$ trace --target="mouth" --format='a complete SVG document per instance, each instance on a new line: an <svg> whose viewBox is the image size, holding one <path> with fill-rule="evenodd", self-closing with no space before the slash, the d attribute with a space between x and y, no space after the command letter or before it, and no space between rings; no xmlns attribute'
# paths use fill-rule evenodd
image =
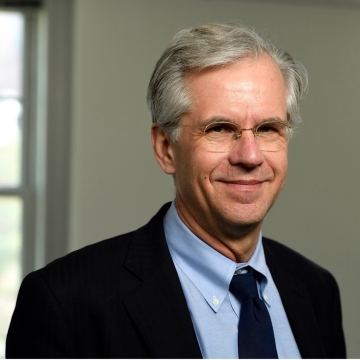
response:
<svg viewBox="0 0 360 360"><path fill-rule="evenodd" d="M230 191L234 191L238 193L245 193L258 191L261 189L262 185L264 182L263 180L253 179L239 179L235 180L224 179L219 181L224 184L226 188L230 190Z"/></svg>
<svg viewBox="0 0 360 360"><path fill-rule="evenodd" d="M262 180L252 179L254 180L245 179L233 180L229 180L223 179L225 180L219 180L222 182L226 184L230 184L247 186L256 185L262 184L264 181Z"/></svg>

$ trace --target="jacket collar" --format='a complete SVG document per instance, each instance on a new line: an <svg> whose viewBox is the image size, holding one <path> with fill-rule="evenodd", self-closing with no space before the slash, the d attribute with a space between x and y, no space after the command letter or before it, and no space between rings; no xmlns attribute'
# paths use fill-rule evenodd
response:
<svg viewBox="0 0 360 360"><path fill-rule="evenodd" d="M285 254L280 255L272 249L271 240L263 238L263 244L265 253L266 261L278 290L284 306L289 322L298 346L302 358L325 358L327 357L320 330L316 321L316 317L311 303L306 285L294 275L293 275L289 266L285 264L284 259ZM313 344L317 344L316 348Z"/></svg>
<svg viewBox="0 0 360 360"><path fill-rule="evenodd" d="M132 294L124 300L128 312L151 354L155 358L201 358L201 353L186 302L177 273L167 246L163 228L163 218L171 203L163 206L157 214L151 219L149 223L135 232L133 236L124 265L129 271L141 280L140 286L136 288Z"/></svg>
<svg viewBox="0 0 360 360"><path fill-rule="evenodd" d="M177 273L168 249L163 228L163 219L170 205L170 203L164 205L148 224L134 232L133 236L124 265L131 273L141 280L140 284L124 302L129 314L153 357L158 358L201 358L201 353L186 302ZM274 251L269 240L265 238L263 242L266 261L279 292L294 335L301 354L303 358L323 358L327 356L308 293L306 285L294 275L283 260L283 256Z"/></svg>

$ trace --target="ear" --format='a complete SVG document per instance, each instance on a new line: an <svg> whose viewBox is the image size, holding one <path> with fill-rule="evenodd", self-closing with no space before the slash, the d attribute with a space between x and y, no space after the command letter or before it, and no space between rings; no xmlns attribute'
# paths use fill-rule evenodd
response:
<svg viewBox="0 0 360 360"><path fill-rule="evenodd" d="M175 165L173 147L175 145L171 141L169 135L161 128L160 128L158 124L154 123L151 130L151 137L154 154L156 159L163 171L167 174L175 174Z"/></svg>

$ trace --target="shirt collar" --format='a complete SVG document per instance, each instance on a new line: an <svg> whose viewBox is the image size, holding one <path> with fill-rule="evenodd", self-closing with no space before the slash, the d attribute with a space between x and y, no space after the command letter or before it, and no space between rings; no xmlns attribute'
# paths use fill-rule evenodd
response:
<svg viewBox="0 0 360 360"><path fill-rule="evenodd" d="M261 233L254 253L248 262L239 264L234 262L209 246L189 230L178 215L174 201L168 211L164 218L164 228L166 239L173 261L184 273L192 282L201 293L211 308L217 313L228 292L230 282L236 270L249 265L265 276L265 280L260 285L262 292L266 284L267 268L264 255L261 238Z"/></svg>

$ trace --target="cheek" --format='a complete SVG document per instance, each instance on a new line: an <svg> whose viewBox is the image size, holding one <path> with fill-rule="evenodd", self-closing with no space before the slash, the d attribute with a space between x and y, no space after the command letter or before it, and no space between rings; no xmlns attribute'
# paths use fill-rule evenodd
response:
<svg viewBox="0 0 360 360"><path fill-rule="evenodd" d="M202 155L194 162L193 166L193 170L199 182L201 182L203 187L212 187L212 183L216 180L219 175L228 172L229 165L226 159L223 154L207 154L207 156Z"/></svg>
<svg viewBox="0 0 360 360"><path fill-rule="evenodd" d="M284 183L285 179L287 175L288 165L287 153L282 153L284 154L278 154L280 155L274 158L270 164L276 177L278 178L279 182Z"/></svg>
<svg viewBox="0 0 360 360"><path fill-rule="evenodd" d="M192 147L179 147L175 153L176 165L176 171L185 172L187 176L204 178L209 176L214 169L218 166L221 161L219 158L218 154L210 153L203 150L201 146L194 146Z"/></svg>
<svg viewBox="0 0 360 360"><path fill-rule="evenodd" d="M263 164L259 167L262 167L263 171L268 172L266 173L272 174L273 181L278 182L283 182L286 178L288 167L288 155L287 148L285 148L280 151L276 152L263 152L263 156L264 160Z"/></svg>
<svg viewBox="0 0 360 360"><path fill-rule="evenodd" d="M187 151L183 151L176 157L176 176L178 181L177 186L183 190L187 189L193 193L203 192L207 192L211 191L213 176L222 168L223 159L216 154L205 153L202 151L196 151L190 152L188 149Z"/></svg>

